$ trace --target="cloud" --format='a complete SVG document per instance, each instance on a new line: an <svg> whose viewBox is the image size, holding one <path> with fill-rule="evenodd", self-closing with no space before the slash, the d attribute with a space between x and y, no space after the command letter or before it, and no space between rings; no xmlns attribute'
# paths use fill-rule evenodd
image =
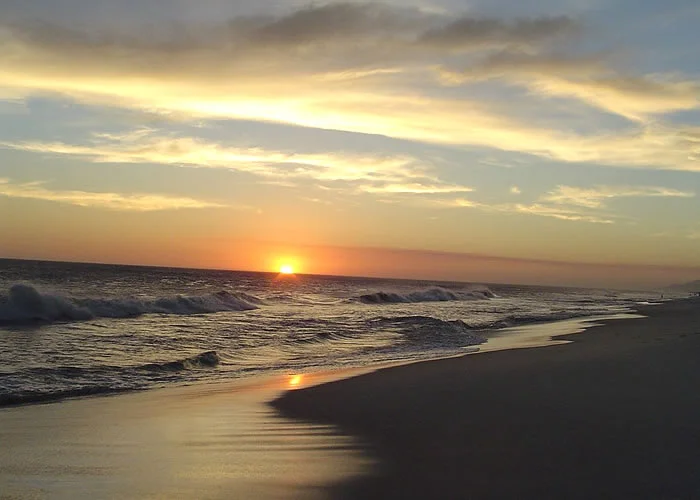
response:
<svg viewBox="0 0 700 500"><path fill-rule="evenodd" d="M695 193L687 191L681 191L662 187L644 186L639 187L621 186L599 186L592 188L584 188L568 186L559 186L554 190L542 197L540 201L562 205L570 205L591 208L603 208L606 200L617 198L636 197L676 197L687 198L694 197Z"/></svg>
<svg viewBox="0 0 700 500"><path fill-rule="evenodd" d="M614 219L584 213L572 209L555 207L537 203L532 204L502 205L503 211L511 211L519 213L554 218L561 220L587 222L601 224L610 224L614 223Z"/></svg>
<svg viewBox="0 0 700 500"><path fill-rule="evenodd" d="M364 155L340 152L308 153L268 150L263 148L231 146L194 137L177 137L162 135L151 129L139 129L123 133L95 133L87 144L72 144L61 142L26 141L22 142L0 142L0 147L36 153L81 157L96 163L154 163L181 166L227 169L264 177L267 181L292 185L292 180L311 179L321 183L331 183L340 181L351 184L357 190L369 193L398 194L402 193L429 194L464 192L471 191L469 187L445 183L438 178L430 165L416 158L405 155Z"/></svg>
<svg viewBox="0 0 700 500"><path fill-rule="evenodd" d="M377 3L340 3L303 7L284 16L237 17L216 25L164 26L148 26L148 30L129 32L104 26L76 30L50 23L0 23L0 40L8 51L3 61L31 71L43 60L53 56L68 66L44 68L50 75L66 74L69 69L84 70L86 65L102 74L120 75L126 70L141 77L171 74L178 71L192 79L191 69L198 68L210 78L235 76L243 77L250 73L273 75L282 69L296 74L326 72L336 67L344 69L376 68L399 63L434 63L437 58L457 52L507 47L514 48L542 45L575 32L577 22L565 16L515 19L480 18L433 13L414 8ZM13 60L14 55L24 55L24 61ZM344 60L336 59L342 53Z"/></svg>
<svg viewBox="0 0 700 500"><path fill-rule="evenodd" d="M608 70L604 54L576 55L555 52L551 53L534 53L522 51L502 50L487 55L465 67L452 67L448 66L441 68L442 76L449 82L456 84L479 80L509 77L535 77L547 75L555 75L573 77L579 76L583 77Z"/></svg>
<svg viewBox="0 0 700 500"><path fill-rule="evenodd" d="M84 157L96 162L133 163L156 163L228 168L265 176L305 177L320 180L367 180L404 183L408 179L432 179L431 167L418 159L403 155L362 155L343 153L308 154L226 146L194 137L178 137L135 132L135 137L113 137L106 134L99 135L87 144L70 144L59 142L26 141L20 142L0 142L0 147L16 149L39 153L64 154ZM646 127L643 131L577 138L561 132L539 133L534 130L523 130L492 118L490 125L485 123L481 129L471 128L473 140L481 133L485 142L515 151L523 151L554 160L574 162L585 162L642 168L656 165L661 168L700 171L700 127L672 128L657 126ZM411 117L406 126L411 127L415 124L428 127L435 115L426 107L424 112ZM450 119L459 124L458 115Z"/></svg>
<svg viewBox="0 0 700 500"><path fill-rule="evenodd" d="M55 154L83 157L97 163L154 163L198 167L225 168L264 176L285 177L310 177L322 180L375 180L388 181L408 178L420 175L414 159L406 157L345 155L323 154L303 154L280 151L272 151L259 148L232 147L194 137L177 137L134 134L134 138L122 140L118 137L99 133L93 143L80 145L58 142L29 141L12 143L8 142L0 143L0 147L38 153Z"/></svg>
<svg viewBox="0 0 700 500"><path fill-rule="evenodd" d="M161 26L147 25L149 34L119 31L104 25L78 31L57 24L45 23L6 23L7 30L27 42L41 46L51 44L63 49L90 48L112 53L112 49L153 50L164 54L187 55L190 50L206 50L227 51L239 61L250 55L272 55L267 50L281 51L283 55L295 52L308 57L324 55L328 46L343 45L346 49L357 50L347 46L348 42L394 49L390 54L399 59L406 50L421 54L433 51L440 53L447 49L460 51L504 46L517 47L535 46L578 33L579 27L575 20L567 16L506 19L490 17L477 17L377 2L335 2L301 7L281 15L266 15L234 17L217 25ZM380 60L377 55L368 54L376 61Z"/></svg>
<svg viewBox="0 0 700 500"><path fill-rule="evenodd" d="M424 33L419 39L420 43L441 48L456 50L487 46L492 47L499 47L508 46L523 47L537 45L554 38L575 34L578 30L578 26L571 18L564 16L558 17L544 17L532 19L520 19L513 22L508 22L497 19L482 19L467 17L462 17L443 26L431 29Z"/></svg>
<svg viewBox="0 0 700 500"><path fill-rule="evenodd" d="M675 75L624 75L614 68L612 55L603 53L582 55L573 55L555 52L533 53L505 50L488 55L479 61L463 68L441 68L441 77L449 84L461 84L490 79L500 79L526 88L545 97L573 98L603 110L637 121L644 121L648 116L683 110L691 110L700 107L700 82L680 79Z"/></svg>
<svg viewBox="0 0 700 500"><path fill-rule="evenodd" d="M649 236L656 238L669 238L676 239L680 238L692 240L700 240L700 229L689 229L685 228L680 230L667 230L654 233Z"/></svg>
<svg viewBox="0 0 700 500"><path fill-rule="evenodd" d="M532 215L570 221L603 224L614 224L620 217L610 213L602 213L601 209L606 208L605 203L609 199L632 197L666 197L689 198L694 197L695 193L662 187L648 186L599 186L592 188L583 188L571 186L558 186L556 189L542 196L536 201L532 203L486 203L473 201L463 197L447 200L433 200L433 206L471 208L491 212ZM512 194L520 194L520 189L514 186L510 189Z"/></svg>
<svg viewBox="0 0 700 500"><path fill-rule="evenodd" d="M231 19L216 26L185 26L180 29L153 28L139 33L116 32L98 27L76 31L52 25L0 24L0 88L12 96L56 95L91 104L132 109L180 119L244 119L379 135L423 142L514 151L563 162L590 162L608 165L700 171L700 129L689 125L669 125L648 116L697 107L697 82L661 75L628 75L613 70L604 56L561 53L582 32L576 20L564 16L521 19L477 18L380 4L336 3L303 8L282 16ZM496 100L478 98L468 86L485 78L498 79L503 85L524 87L528 93L516 98L542 105L553 99L573 99L592 108L636 119L636 123L622 131L610 131L603 116L594 115L586 125L594 131L583 135L575 125L542 120L540 116L515 117L513 107ZM445 92L443 76L451 72L465 87Z"/></svg>
<svg viewBox="0 0 700 500"><path fill-rule="evenodd" d="M393 184L377 185L373 186L369 185L361 186L360 190L370 193L399 194L447 194L465 192L472 192L473 188L465 186L445 184L436 185L412 183L414 184Z"/></svg>
<svg viewBox="0 0 700 500"><path fill-rule="evenodd" d="M564 207L549 205L541 203L533 203L529 204L521 203L487 203L471 200L464 197L453 199L447 199L431 200L427 203L432 207L447 208L465 208L474 209L486 212L521 215L530 215L568 221L601 224L612 224L615 222L614 218L599 215L586 212L574 207Z"/></svg>
<svg viewBox="0 0 700 500"><path fill-rule="evenodd" d="M404 35L407 37L437 21L437 17L417 9L407 8L399 8L376 3L341 3L308 6L281 17L262 17L251 19L236 20L231 24L233 36L241 36L252 45L270 45L287 49L291 46L295 47L323 43L343 42Z"/></svg>
<svg viewBox="0 0 700 500"><path fill-rule="evenodd" d="M225 207L226 205L184 197L178 197L156 194L125 194L109 192L91 192L72 190L51 190L43 187L41 182L21 183L15 184L6 179L0 179L0 196L58 202L84 207L91 207L122 211L154 211L184 209L193 209Z"/></svg>
<svg viewBox="0 0 700 500"><path fill-rule="evenodd" d="M294 185L294 180L313 179L322 187L387 196L423 196L425 200L413 199L418 203L434 206L462 207L505 213L515 213L594 223L613 223L616 216L591 212L605 207L605 202L610 199L637 197L694 197L696 193L655 186L599 186L588 188L562 185L544 195L534 203L482 203L465 198L443 199L447 195L473 192L472 187L441 181L431 165L409 156L372 156L343 153L309 154L230 146L194 137L174 137L163 135L152 129L138 129L119 134L95 133L91 143L79 145L56 142L38 142L0 143L1 147L46 154L56 154L82 157L97 163L156 163L172 165L211 168L223 168L260 176L272 182ZM35 185L28 184L14 189L14 196L30 197L82 204L144 207L197 204L196 200L177 199L137 198L107 193L98 194L90 198L89 193L75 192L51 193ZM521 194L519 186L511 186L510 194ZM6 184L4 194L8 195Z"/></svg>
<svg viewBox="0 0 700 500"><path fill-rule="evenodd" d="M633 77L615 75L572 80L554 77L534 79L529 85L533 90L549 96L573 97L603 109L634 120L646 120L648 115L661 114L684 110L691 110L700 107L700 85L694 81L677 81L666 79L654 79L650 77Z"/></svg>

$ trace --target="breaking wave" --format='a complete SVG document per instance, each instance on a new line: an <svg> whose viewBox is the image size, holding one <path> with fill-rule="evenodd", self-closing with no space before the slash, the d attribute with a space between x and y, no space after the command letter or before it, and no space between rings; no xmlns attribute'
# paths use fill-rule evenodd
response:
<svg viewBox="0 0 700 500"><path fill-rule="evenodd" d="M207 351L199 354L178 360L152 363L134 366L101 366L85 367L67 366L32 368L16 373L2 373L0 380L3 391L0 395L0 406L53 401L74 397L111 394L144 389L154 386L152 384L179 380L178 372L194 370L204 370L216 368L222 361L216 351ZM13 387L13 379L19 377L22 382L21 387Z"/></svg>
<svg viewBox="0 0 700 500"><path fill-rule="evenodd" d="M216 351L208 351L197 355L179 360L161 363L155 363L147 364L137 368L137 369L154 371L178 371L192 369L198 369L213 368L219 365L221 361L220 357Z"/></svg>
<svg viewBox="0 0 700 500"><path fill-rule="evenodd" d="M408 303L450 301L483 300L497 297L492 291L485 287L459 291L446 289L438 287L403 294L383 291L358 296L353 300L368 304L383 304Z"/></svg>
<svg viewBox="0 0 700 500"><path fill-rule="evenodd" d="M34 403L51 402L69 398L86 397L84 396L115 394L137 389L119 389L108 386L89 386L69 389L50 391L38 391L26 390L14 393L0 394L0 407L5 406L10 406Z"/></svg>
<svg viewBox="0 0 700 500"><path fill-rule="evenodd" d="M170 314L185 315L232 311L242 311L256 309L263 301L249 294L221 291L209 294L188 296L184 295L156 298L77 298L41 292L31 285L25 284L16 284L10 287L7 295L0 295L0 324L17 324L37 322L65 322L89 320L97 318L127 318L150 314Z"/></svg>
<svg viewBox="0 0 700 500"><path fill-rule="evenodd" d="M628 312L631 310L624 308L591 308L589 309L580 309L557 311L553 311L545 313L526 313L509 315L499 320L481 325L480 329L498 329L528 325L538 323L542 323L595 316L616 313Z"/></svg>
<svg viewBox="0 0 700 500"><path fill-rule="evenodd" d="M371 322L372 327L393 331L399 334L411 343L427 344L433 347L460 347L476 345L486 342L486 338L474 330L466 323L460 320L443 320L427 316L405 316L390 318L377 318Z"/></svg>

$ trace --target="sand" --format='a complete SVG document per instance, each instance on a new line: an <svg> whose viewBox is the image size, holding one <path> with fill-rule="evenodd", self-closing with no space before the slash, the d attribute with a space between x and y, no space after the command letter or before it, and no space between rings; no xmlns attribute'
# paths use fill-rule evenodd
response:
<svg viewBox="0 0 700 500"><path fill-rule="evenodd" d="M373 373L284 394L271 404L288 418L332 425L366 443L365 453L379 462L370 475L340 481L326 489L328 498L521 498L617 498L700 498L700 300L685 300L640 309L647 318L611 321L580 334L557 339L565 343L533 349L498 351L384 369Z"/></svg>
<svg viewBox="0 0 700 500"><path fill-rule="evenodd" d="M290 375L236 383L209 384L0 409L0 499L13 498L150 498L272 499L298 498L700 498L700 301L688 300L644 309L645 319L605 320L605 326L589 328L600 320L582 320L531 326L506 333L483 347L489 352L389 368L350 378L351 373ZM550 335L580 331L587 326L585 333L548 340ZM502 350L544 344L550 346L531 349Z"/></svg>
<svg viewBox="0 0 700 500"><path fill-rule="evenodd" d="M329 380L332 375L310 376L298 380L287 376L238 383L205 384L104 397L96 397L0 409L0 499L173 499L177 498L216 499L319 499L322 486L364 472L371 464L359 452L356 443L324 425L306 424L279 417L266 403L294 383L305 384Z"/></svg>

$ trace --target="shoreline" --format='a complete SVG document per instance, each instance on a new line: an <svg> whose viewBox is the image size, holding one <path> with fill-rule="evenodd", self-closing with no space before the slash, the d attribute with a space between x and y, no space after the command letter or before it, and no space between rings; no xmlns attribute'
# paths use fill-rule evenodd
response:
<svg viewBox="0 0 700 500"><path fill-rule="evenodd" d="M373 474L334 484L326 492L332 498L686 498L700 496L700 394L700 356L700 300L682 299L637 309L645 317L621 321L610 321L586 330L585 334L554 337L552 345L535 349L501 350L387 368L336 382L284 393L270 404L285 417L331 425L365 443L365 455L379 461Z"/></svg>
<svg viewBox="0 0 700 500"><path fill-rule="evenodd" d="M264 500L299 499L322 499L320 486L361 474L374 464L360 453L358 442L325 425L302 423L280 416L265 403L293 384L289 377L276 376L245 383L199 384L104 397L77 398L55 403L35 404L3 408L0 414L0 498L26 499L47 498L71 499L76 498L208 498L212 499L257 498ZM318 375L318 382L334 379Z"/></svg>
<svg viewBox="0 0 700 500"><path fill-rule="evenodd" d="M233 390L246 386L255 387L267 385L267 381L302 375L304 379L319 380L317 384L350 377L387 368L446 359L459 358L463 356L504 350L543 347L571 341L563 337L584 332L602 322L613 320L632 319L640 316L634 312L623 312L601 315L583 316L532 323L484 331L491 333L482 344L466 346L463 352L432 357L379 362L374 364L342 367L323 367L298 373L264 372L248 377L231 378L217 381L212 380L139 389L118 389L107 391L90 391L69 395L42 395L33 399L9 398L9 402L3 401L0 405L0 412L6 409L38 405L57 404L64 402L105 398L109 398L161 391L183 389L191 387L214 387L223 386ZM302 387L310 385L306 383Z"/></svg>
<svg viewBox="0 0 700 500"><path fill-rule="evenodd" d="M608 326L599 326L602 317L588 317L515 327L504 339L519 339L513 330L521 330L526 345L512 345L508 350L492 349L449 357L333 371L267 376L213 383L209 382L100 397L86 397L0 408L0 489L20 498L128 497L149 498L171 494L222 498L254 496L258 498L385 498L464 497L464 476L471 466L454 446L466 437L455 424L473 429L474 407L448 395L465 396L464 377L476 365L485 377L511 376L552 350L569 350L612 324L613 333L637 329L631 326L649 318L618 321L608 315ZM652 316L674 315L674 308L687 308L686 301L645 308L643 312ZM498 425L498 413L490 413L495 422L481 423L476 429L497 437L513 423ZM549 338L553 332L564 330L567 334L544 342L545 347L522 349ZM495 387L487 400L491 405L503 390ZM438 475L432 475L431 464L442 464ZM468 497L487 499L476 489ZM392 415L393 406L406 409ZM542 414L541 406L531 411Z"/></svg>

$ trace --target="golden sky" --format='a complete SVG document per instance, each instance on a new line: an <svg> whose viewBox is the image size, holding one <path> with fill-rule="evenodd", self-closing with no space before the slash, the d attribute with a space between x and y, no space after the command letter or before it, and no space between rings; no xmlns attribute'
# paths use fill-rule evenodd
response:
<svg viewBox="0 0 700 500"><path fill-rule="evenodd" d="M447 0L401 3L333 2L313 4L269 0L233 2L203 0L196 10L185 1L69 0L60 3L40 1L10 2L0 23L0 257L9 257L271 270L289 260L301 272L483 281L632 286L650 286L699 277L700 63L692 50L700 9L692 0L669 3L625 0L613 3L493 0L465 3Z"/></svg>

